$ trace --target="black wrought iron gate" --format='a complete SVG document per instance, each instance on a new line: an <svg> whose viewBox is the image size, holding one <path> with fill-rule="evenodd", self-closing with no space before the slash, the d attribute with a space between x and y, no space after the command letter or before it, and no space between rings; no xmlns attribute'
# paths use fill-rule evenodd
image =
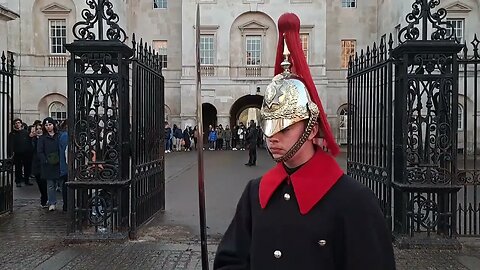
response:
<svg viewBox="0 0 480 270"><path fill-rule="evenodd" d="M159 55L144 43L137 44L134 34L132 38L132 48L125 44L126 32L117 24L119 19L113 8L113 4L108 0L88 1L89 9L84 9L81 14L84 20L74 24L73 31L77 40L66 46L71 55L68 65L68 114L69 154L68 209L71 220L69 227L69 238L123 238L128 235L135 237L137 228L164 207L164 152L163 147L164 125L164 80L162 75Z"/></svg>
<svg viewBox="0 0 480 270"><path fill-rule="evenodd" d="M453 26L443 20L448 16L444 9L435 10L440 1L418 0L412 5L413 11L406 16L407 24L395 38L400 44L394 48L394 36L370 47L351 58L348 71L349 128L348 133L348 173L371 188L378 197L386 219L399 239L420 236L442 235L445 239L456 235L469 236L480 236L480 131L480 96L478 85L480 77L479 41L476 36L472 42L462 45L457 41Z"/></svg>
<svg viewBox="0 0 480 270"><path fill-rule="evenodd" d="M164 79L161 73L161 65L159 57L145 44L141 40L139 45L134 42L135 54L133 60L132 101L133 105L132 110L133 115L132 119L132 123L136 123L132 126L132 142L135 147L132 153L132 181L131 185L132 189L131 197L132 203L132 221L131 219L132 232L135 232L137 227L144 223L158 211L164 209L165 202L164 161L164 121Z"/></svg>
<svg viewBox="0 0 480 270"><path fill-rule="evenodd" d="M11 150L9 147L8 135L12 129L13 121L13 80L14 76L13 71L13 65L14 63L12 55L8 59L3 51L0 58L1 59L0 74L0 129L1 127L0 136L0 215L6 213L13 211L13 168Z"/></svg>

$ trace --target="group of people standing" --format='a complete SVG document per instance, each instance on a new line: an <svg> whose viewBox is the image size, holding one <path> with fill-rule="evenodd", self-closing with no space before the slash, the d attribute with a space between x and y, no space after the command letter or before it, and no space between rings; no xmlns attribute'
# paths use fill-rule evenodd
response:
<svg viewBox="0 0 480 270"><path fill-rule="evenodd" d="M57 190L62 192L63 202L63 210L66 211L66 189L65 184L67 180L67 165L66 154L68 144L67 127L67 122L66 120L59 126L56 120L50 117L46 117L43 121L37 120L30 126L26 125L22 120L18 118L13 121L14 128L9 134L7 151L9 156L13 157L16 187L20 188L24 185L33 185L30 181L31 175L36 180L40 193L40 199L41 207L48 208L50 212L56 210L57 199L56 194Z"/></svg>
<svg viewBox="0 0 480 270"><path fill-rule="evenodd" d="M214 128L212 125L209 125L208 142L209 150L234 150L232 151L249 149L254 146L262 148L264 143L263 142L263 138L260 127L255 125L255 123L252 119L248 128L241 122L238 126L234 126L231 130L228 124L224 129L221 124Z"/></svg>
<svg viewBox="0 0 480 270"><path fill-rule="evenodd" d="M196 149L197 142L198 136L198 130L196 125L193 129L187 125L183 131L175 124L171 128L167 121L165 121L165 153L169 153L175 151L191 151L192 149Z"/></svg>

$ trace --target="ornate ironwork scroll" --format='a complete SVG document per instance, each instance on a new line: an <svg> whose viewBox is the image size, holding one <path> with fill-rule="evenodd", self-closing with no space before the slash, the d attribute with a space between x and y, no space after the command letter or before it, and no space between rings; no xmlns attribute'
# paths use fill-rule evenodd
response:
<svg viewBox="0 0 480 270"><path fill-rule="evenodd" d="M85 0L90 9L83 9L81 14L84 21L77 22L73 28L73 35L79 40L103 40L105 35L108 40L124 42L127 36L124 30L118 25L119 17L113 10L113 4L108 0ZM104 34L104 22L108 27ZM93 31L96 26L97 28L97 34Z"/></svg>
<svg viewBox="0 0 480 270"><path fill-rule="evenodd" d="M412 10L406 17L407 26L401 29L398 35L398 39L400 43L410 40L419 40L419 38L424 41L428 39L428 30L430 25L434 30L430 36L430 40L448 40L456 38L454 28L452 24L443 20L447 17L447 11L443 8L441 8L436 11L433 10L440 4L440 0L416 0L412 5ZM450 34L447 34L447 28L449 29Z"/></svg>

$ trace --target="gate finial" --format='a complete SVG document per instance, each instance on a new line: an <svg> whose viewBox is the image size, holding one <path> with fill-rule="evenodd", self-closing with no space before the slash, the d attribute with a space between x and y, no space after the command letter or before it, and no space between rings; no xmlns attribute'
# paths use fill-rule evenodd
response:
<svg viewBox="0 0 480 270"><path fill-rule="evenodd" d="M108 0L85 0L90 9L83 9L81 14L84 21L77 22L73 27L73 33L76 38L80 40L104 40L104 34L106 35L107 40L125 42L127 37L125 31L118 25L119 17L113 10L113 4ZM96 26L98 30L98 36L91 30ZM104 33L104 21L109 27ZM90 11L93 10L93 13Z"/></svg>
<svg viewBox="0 0 480 270"><path fill-rule="evenodd" d="M400 43L411 40L418 40L421 34L421 40L425 41L428 40L428 36L429 24L434 30L430 36L430 40L450 40L453 38L457 41L453 25L449 22L443 21L447 16L447 12L443 7L434 12L434 8L440 4L440 0L416 0L412 5L412 10L406 17L407 26L401 29L397 37ZM450 31L450 35L447 35L447 27ZM419 26L421 23L421 30Z"/></svg>

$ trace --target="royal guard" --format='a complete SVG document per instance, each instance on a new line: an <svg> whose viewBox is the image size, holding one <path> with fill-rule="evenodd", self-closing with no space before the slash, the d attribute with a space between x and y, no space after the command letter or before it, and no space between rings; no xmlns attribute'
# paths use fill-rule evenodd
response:
<svg viewBox="0 0 480 270"><path fill-rule="evenodd" d="M260 270L277 269L325 269L353 269L386 270L395 269L391 232L388 228L376 197L370 189L345 174L334 159L339 150L332 133L303 53L299 35L300 21L296 14L288 13L281 16L278 21L279 35L275 68L275 76L266 90L261 110L263 131L269 151L277 165L260 178L249 182L240 199L235 215L218 248L214 262L214 269L256 269ZM326 152L318 145L326 146Z"/></svg>

